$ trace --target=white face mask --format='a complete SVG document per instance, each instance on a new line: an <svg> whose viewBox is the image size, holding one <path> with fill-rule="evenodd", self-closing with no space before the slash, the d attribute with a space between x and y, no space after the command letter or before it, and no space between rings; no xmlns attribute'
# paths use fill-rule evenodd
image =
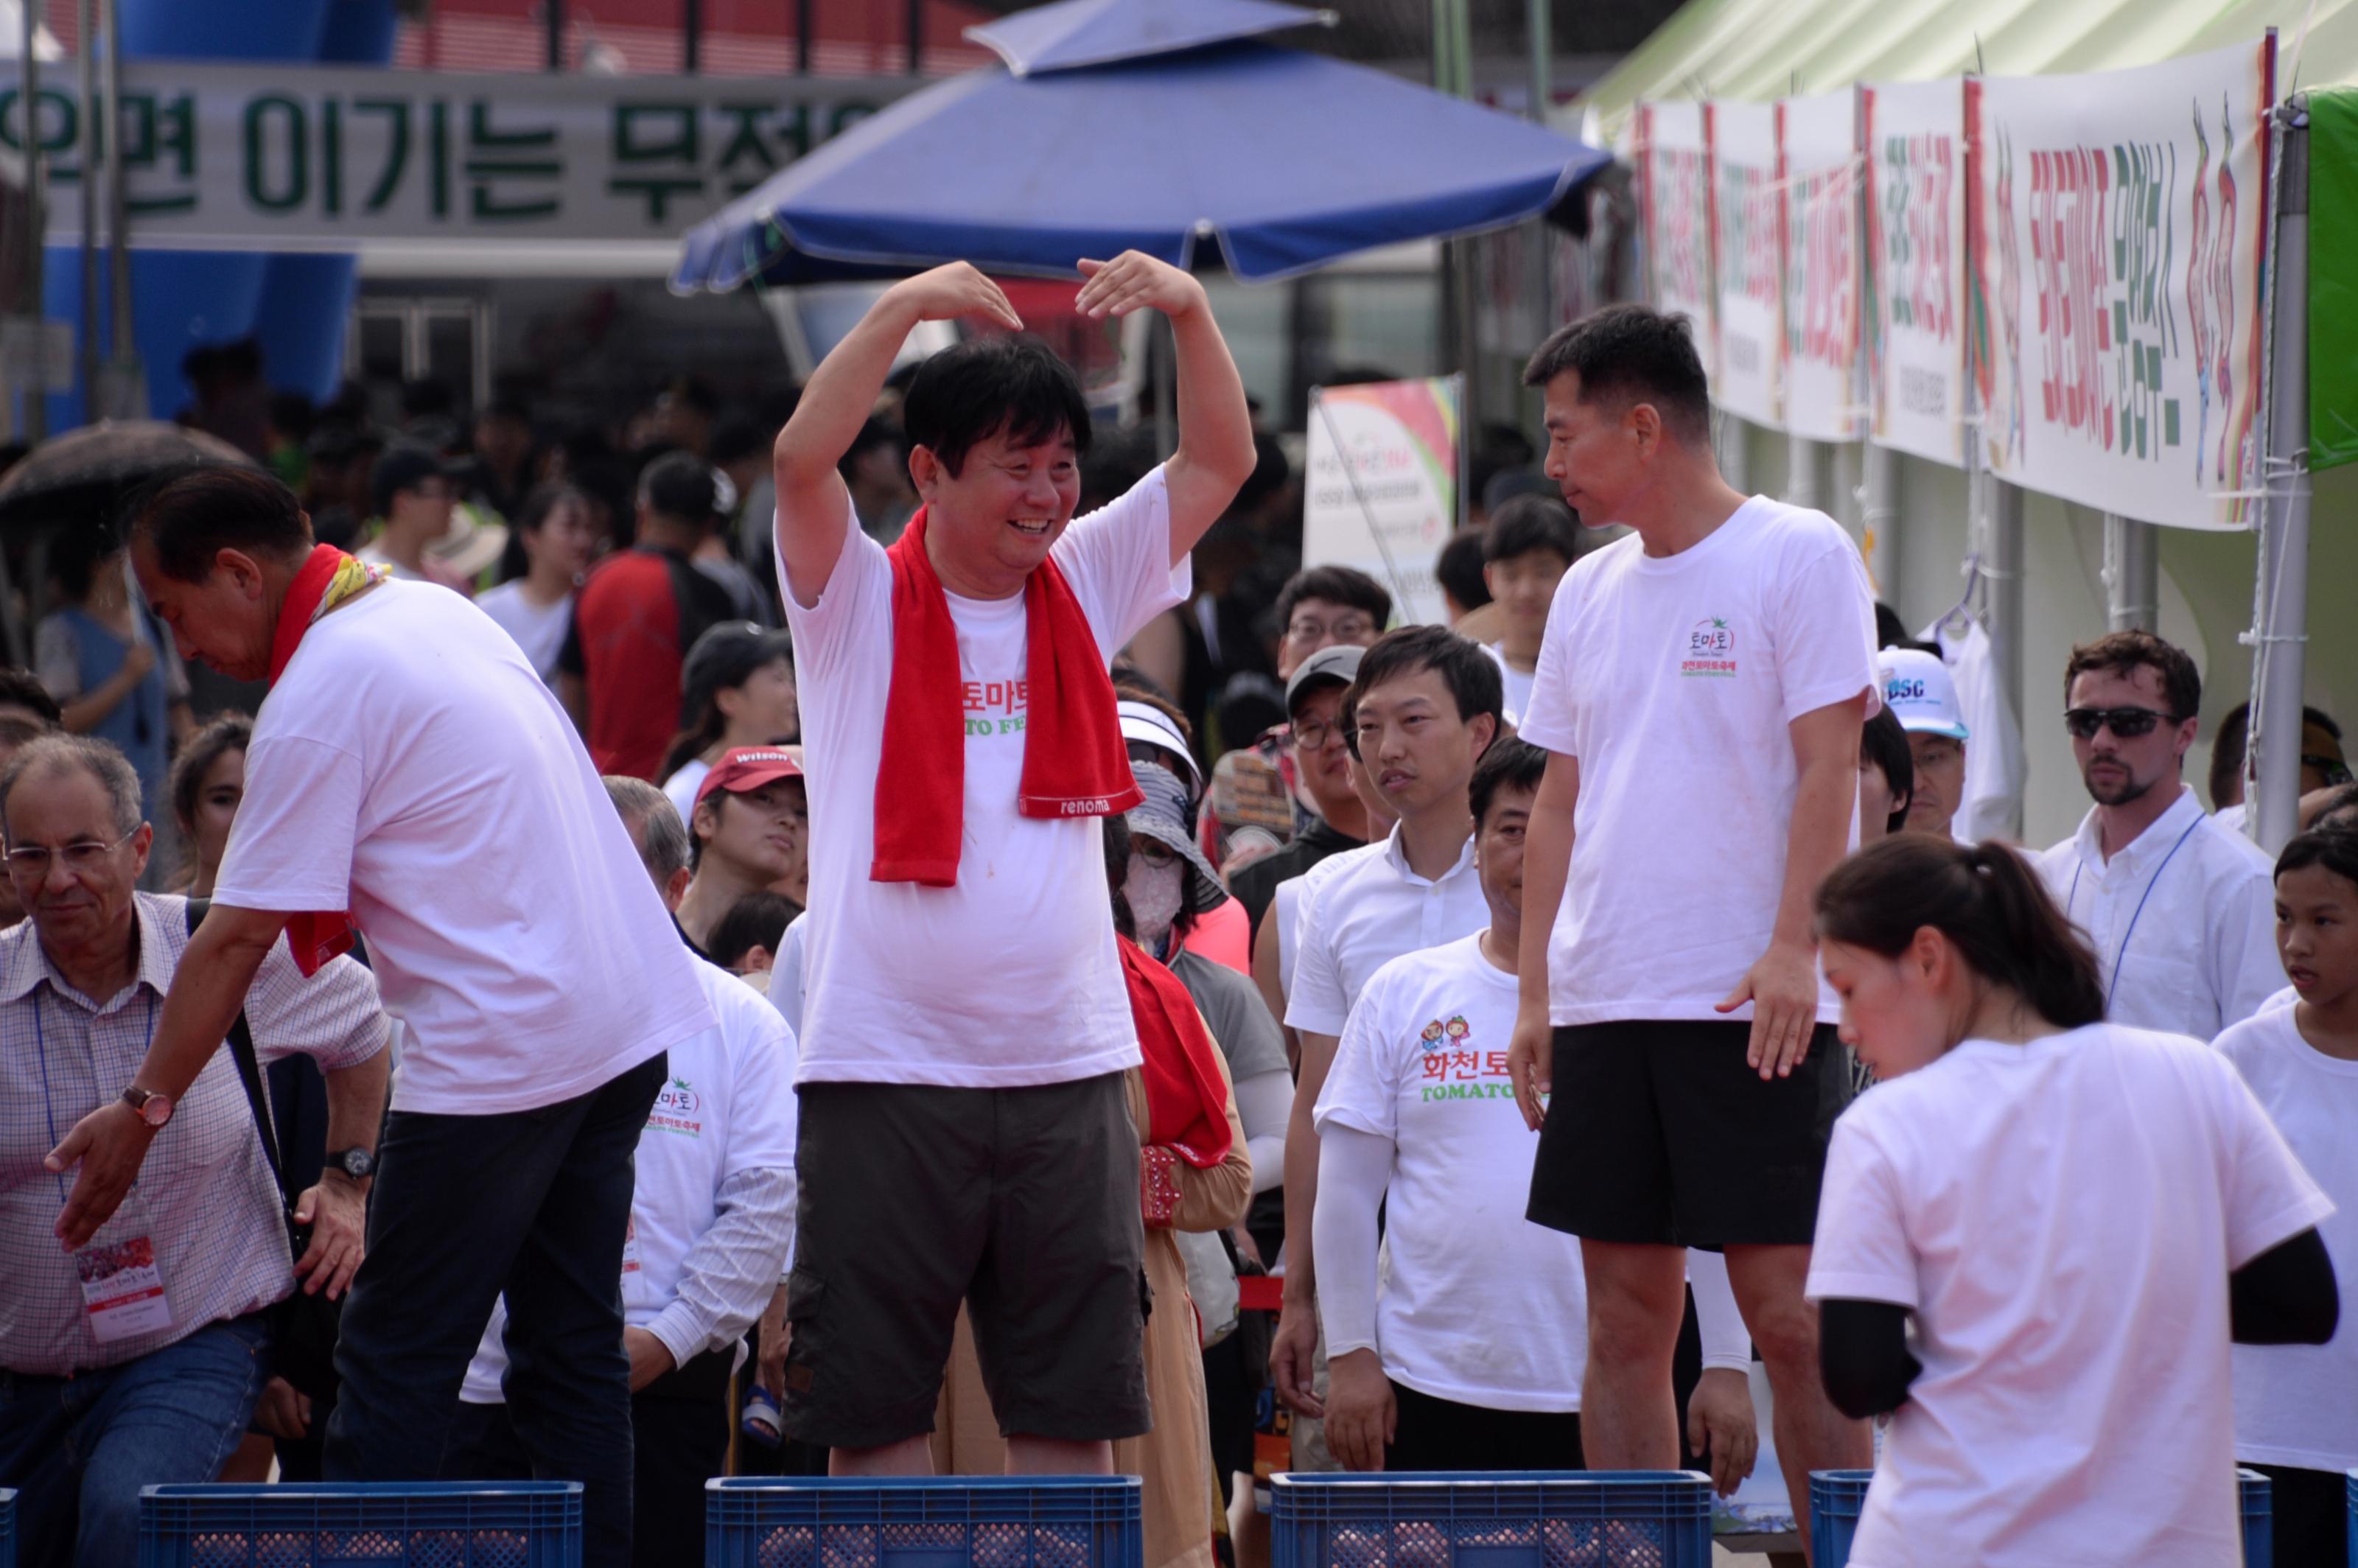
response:
<svg viewBox="0 0 2358 1568"><path fill-rule="evenodd" d="M1157 864L1134 854L1129 863L1123 892L1133 917L1138 943L1151 952L1159 952L1183 904L1184 878L1190 869L1184 860L1175 859Z"/></svg>

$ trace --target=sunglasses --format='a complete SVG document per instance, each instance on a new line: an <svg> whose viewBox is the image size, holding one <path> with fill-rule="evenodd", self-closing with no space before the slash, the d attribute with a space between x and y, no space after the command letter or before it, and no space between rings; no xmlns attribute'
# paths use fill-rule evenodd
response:
<svg viewBox="0 0 2358 1568"><path fill-rule="evenodd" d="M2181 717L2139 707L2125 707L2108 708L2071 708L2063 714L2066 730L2074 739L2090 740L2102 729L2109 729L2117 739L2131 740L2145 736L2165 722L2173 725L2181 722Z"/></svg>

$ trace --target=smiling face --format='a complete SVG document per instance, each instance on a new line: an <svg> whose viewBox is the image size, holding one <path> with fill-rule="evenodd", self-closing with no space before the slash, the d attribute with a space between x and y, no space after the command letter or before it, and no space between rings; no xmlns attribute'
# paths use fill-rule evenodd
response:
<svg viewBox="0 0 2358 1568"><path fill-rule="evenodd" d="M236 680L257 681L268 677L274 618L261 565L252 557L229 548L219 551L212 568L201 581L187 582L164 575L152 546L144 539L135 539L130 550L133 568L152 611L172 631L180 652Z"/></svg>
<svg viewBox="0 0 2358 1568"><path fill-rule="evenodd" d="M1438 670L1427 667L1404 671L1370 687L1357 699L1355 719L1358 757L1390 816L1406 818L1436 806L1465 810L1467 784L1474 766L1495 730L1496 720L1487 713L1464 719L1447 681Z"/></svg>
<svg viewBox="0 0 2358 1568"><path fill-rule="evenodd" d="M2131 804L2157 787L2172 790L2179 780L2181 760L2195 736L2195 718L2171 714L2160 670L2149 665L2136 665L2125 670L2085 670L2072 679L2066 706L2075 708L2142 708L2162 718L2143 736L2124 739L2107 725L2088 738L2072 737L2072 748L2090 797L2102 806Z"/></svg>
<svg viewBox="0 0 2358 1568"><path fill-rule="evenodd" d="M2317 1007L2329 1007L2358 989L2358 884L2319 863L2283 872L2276 880L2276 941L2287 977L2302 1000Z"/></svg>
<svg viewBox="0 0 2358 1568"><path fill-rule="evenodd" d="M87 953L114 941L129 942L135 889L147 861L152 832L144 823L127 836L116 820L109 793L100 779L81 766L38 766L17 782L5 802L9 876L45 946L52 952ZM14 851L46 849L46 866L24 867Z"/></svg>
<svg viewBox="0 0 2358 1568"><path fill-rule="evenodd" d="M1044 438L1028 442L1014 438L1003 426L968 449L954 474L929 448L919 446L912 452L911 471L927 508L927 552L949 591L978 598L1005 598L1019 593L1069 523L1080 494L1077 446L1069 428L1060 427Z"/></svg>
<svg viewBox="0 0 2358 1568"><path fill-rule="evenodd" d="M1842 1000L1839 1037L1883 1080L1927 1065L1947 1051L1958 1036L1951 1022L1957 1011L1952 991L1962 978L1963 961L1941 932L1925 926L1896 957L1831 939L1820 942L1820 960L1829 985Z"/></svg>

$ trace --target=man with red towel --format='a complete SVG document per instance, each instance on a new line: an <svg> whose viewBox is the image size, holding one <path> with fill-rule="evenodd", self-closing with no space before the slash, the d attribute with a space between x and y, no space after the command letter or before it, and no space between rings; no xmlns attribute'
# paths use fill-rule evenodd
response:
<svg viewBox="0 0 2358 1568"><path fill-rule="evenodd" d="M784 1427L849 1475L921 1474L959 1303L969 1303L982 1368L1014 1474L1109 1473L1112 1440L1145 1432L1139 1141L1128 1114L1122 1074L1141 1060L1104 886L1100 818L1137 803L1108 669L1111 654L1189 591L1188 553L1250 473L1256 459L1244 391L1199 284L1169 265L1131 253L1082 263L1078 308L1095 319L1160 309L1176 342L1178 449L1120 500L1074 523L1090 416L1077 382L979 271L958 263L895 285L820 365L775 448L779 570L797 657L808 765L813 908L801 1091L799 1249L789 1282ZM973 315L1020 334L977 336L923 362L904 396L910 474L925 504L889 551L860 530L838 469L914 327Z"/></svg>

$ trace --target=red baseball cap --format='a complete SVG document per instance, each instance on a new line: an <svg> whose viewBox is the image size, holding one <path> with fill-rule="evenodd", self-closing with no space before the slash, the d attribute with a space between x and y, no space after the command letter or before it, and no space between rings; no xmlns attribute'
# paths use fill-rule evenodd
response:
<svg viewBox="0 0 2358 1568"><path fill-rule="evenodd" d="M740 747L724 753L698 786L694 804L699 805L714 792L744 793L783 779L804 777L804 770L791 752L781 747Z"/></svg>

